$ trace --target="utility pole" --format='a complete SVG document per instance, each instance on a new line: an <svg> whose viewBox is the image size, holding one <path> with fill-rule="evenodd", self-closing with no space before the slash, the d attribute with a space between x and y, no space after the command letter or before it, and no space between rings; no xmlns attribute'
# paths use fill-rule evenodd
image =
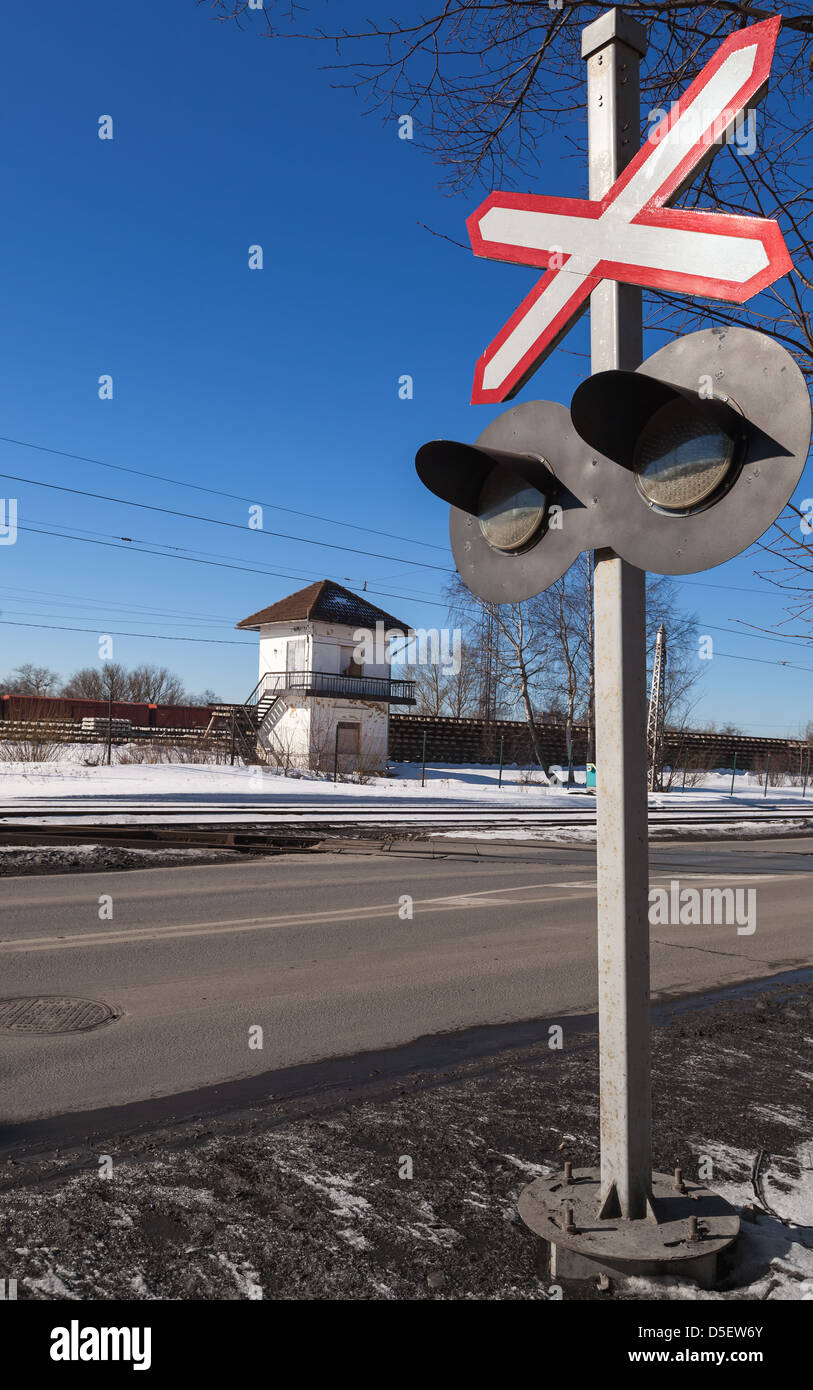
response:
<svg viewBox="0 0 813 1390"><path fill-rule="evenodd" d="M650 1100L648 861L645 705L645 573L606 549L595 552L594 597L597 802L597 878L601 1109L601 1215L644 1218L651 1187ZM617 9L601 15L582 32L582 55L587 61L589 185L590 200L600 200L638 150L640 117L640 60L647 48L646 32L638 22ZM590 302L592 372L636 369L643 359L641 289L605 280L592 292Z"/></svg>
<svg viewBox="0 0 813 1390"><path fill-rule="evenodd" d="M113 695L112 684L109 688L108 699L108 718L106 748L106 762L108 766L111 764L112 752L112 735L113 713Z"/></svg>
<svg viewBox="0 0 813 1390"><path fill-rule="evenodd" d="M484 606L481 611L480 634L480 682L479 711L483 724L481 740L481 756L484 762L491 760L494 755L493 745L497 703L497 652L499 637L493 612L490 607Z"/></svg>
<svg viewBox="0 0 813 1390"><path fill-rule="evenodd" d="M660 790L662 785L664 721L665 715L664 702L666 658L666 628L661 624L657 632L651 681L649 706L647 720L647 754L649 771L648 782L649 790Z"/></svg>

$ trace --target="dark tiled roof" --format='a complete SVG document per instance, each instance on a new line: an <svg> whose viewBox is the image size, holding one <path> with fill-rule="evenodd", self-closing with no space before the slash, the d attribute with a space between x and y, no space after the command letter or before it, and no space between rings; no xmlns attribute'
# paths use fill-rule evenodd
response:
<svg viewBox="0 0 813 1390"><path fill-rule="evenodd" d="M377 622L383 622L388 630L395 629L407 633L410 627L360 596L332 581L318 581L270 606L251 615L236 625L240 629L258 629L263 623L288 622L305 619L326 622L356 628L374 628Z"/></svg>

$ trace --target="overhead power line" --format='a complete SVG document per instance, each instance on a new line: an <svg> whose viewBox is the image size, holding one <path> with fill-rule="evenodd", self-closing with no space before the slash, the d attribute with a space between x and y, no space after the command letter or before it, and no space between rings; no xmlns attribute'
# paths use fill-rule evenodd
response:
<svg viewBox="0 0 813 1390"><path fill-rule="evenodd" d="M196 555L180 553L180 548L172 548L168 550L154 549L133 541L122 543L83 535L67 534L61 531L47 529L43 526L33 526L18 523L18 530L47 536L51 538L63 539L126 551L131 554L144 554L173 559L206 566L261 575L266 578L277 577L289 580L290 576L268 569L226 562L221 560L200 558ZM379 591L369 587L364 592L369 595L406 601L405 596L387 591ZM447 605L439 600L421 598L422 603L447 609Z"/></svg>
<svg viewBox="0 0 813 1390"><path fill-rule="evenodd" d="M83 607L90 605L96 609L100 607L99 596L23 588L16 586L0 585L0 601L16 601L28 604L44 599L59 603L62 607L67 603L77 603ZM168 617L178 620L188 619L209 624L217 623L228 626L232 619L224 615L216 615L185 610L172 610L111 600L105 600L101 606L107 610L122 609L126 613L137 613L143 618ZM57 616L52 613L46 616ZM33 598L25 597L32 594Z"/></svg>
<svg viewBox="0 0 813 1390"><path fill-rule="evenodd" d="M92 612L68 613L56 613L52 611L43 613L28 610L2 609L0 613L15 617L38 618L53 618L98 621L100 627L104 626L106 619L94 617L99 608L93 609L92 605L77 605L81 607L91 608ZM111 621L126 621L130 623L151 620L155 626L168 627L175 626L184 619L174 618L168 622L143 613L132 618L127 617L126 613L120 612L108 614ZM216 622L187 620L186 625L198 628L220 630L234 630L234 623L227 621Z"/></svg>
<svg viewBox="0 0 813 1390"><path fill-rule="evenodd" d="M31 517L31 523L46 528L46 533L58 535L64 531L79 538L96 537L109 541L123 541L130 545L153 545L159 548L157 553L165 551L219 560L234 561L240 565L245 557L188 547L171 545L165 542L101 532L88 528L68 527ZM363 591L370 592L367 579L354 579L350 576L333 574L326 576L322 574L314 575L312 571L294 569L289 566L283 566L282 570L258 569L257 573L266 573L273 577L303 581L308 584L323 578L329 578L339 583L361 586ZM423 591L404 590L399 586L399 593L388 592L387 596L409 601L433 601L432 596ZM373 583L397 582L396 576L379 576ZM20 525L17 529L32 529ZM58 528L52 532L49 527ZM377 590L378 595L385 592Z"/></svg>
<svg viewBox="0 0 813 1390"><path fill-rule="evenodd" d="M144 637L157 640L195 642L195 643L236 645L256 649L256 645L251 642L247 642L236 639L207 639L203 638L152 633L128 632L118 632L112 629L108 629L105 634L126 637ZM56 631L78 632L99 635L98 627L88 629L50 624L16 622L0 619L0 625Z"/></svg>
<svg viewBox="0 0 813 1390"><path fill-rule="evenodd" d="M698 620L698 626L710 631L723 632L727 635L744 635L750 640L761 640L777 644L788 645L810 651L810 643L804 639L793 639L786 637L763 636L763 635L749 632L745 634L734 634L732 628L711 624ZM736 619L735 623L743 620Z"/></svg>
<svg viewBox="0 0 813 1390"><path fill-rule="evenodd" d="M668 577L681 587L702 587L733 592L743 592L770 597L777 597L776 592L769 588L758 588L751 586L742 586L727 584L720 584L702 581L679 579L673 575Z"/></svg>
<svg viewBox="0 0 813 1390"><path fill-rule="evenodd" d="M244 533L253 529L241 524L144 503L133 500L119 498L0 472L0 477L16 482L125 506L238 530ZM366 550L284 533L259 529L251 533L257 535L292 540L296 542L374 558L379 558L413 567L435 570L444 573L451 573L448 567Z"/></svg>
<svg viewBox="0 0 813 1390"><path fill-rule="evenodd" d="M1 442L82 462L116 471L167 483L174 486L191 489L235 501L243 502L329 524L401 541L422 547L445 551L446 547L370 527L263 501L256 497L248 497L175 478L108 462L0 435Z"/></svg>
<svg viewBox="0 0 813 1390"><path fill-rule="evenodd" d="M715 652L713 656L760 664L767 664L796 670L800 671L813 672L813 667L799 666L794 663L782 660L772 660L741 656L727 653Z"/></svg>

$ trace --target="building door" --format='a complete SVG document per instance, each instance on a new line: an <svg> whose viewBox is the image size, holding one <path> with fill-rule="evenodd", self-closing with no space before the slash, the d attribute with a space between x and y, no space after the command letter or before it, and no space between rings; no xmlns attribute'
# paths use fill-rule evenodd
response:
<svg viewBox="0 0 813 1390"><path fill-rule="evenodd" d="M307 671L307 638L296 638L287 640L286 649L286 674L289 676L296 673L303 673Z"/></svg>
<svg viewBox="0 0 813 1390"><path fill-rule="evenodd" d="M360 724L353 722L339 722L337 725L336 746L338 766L340 770L349 771L358 769L360 758Z"/></svg>

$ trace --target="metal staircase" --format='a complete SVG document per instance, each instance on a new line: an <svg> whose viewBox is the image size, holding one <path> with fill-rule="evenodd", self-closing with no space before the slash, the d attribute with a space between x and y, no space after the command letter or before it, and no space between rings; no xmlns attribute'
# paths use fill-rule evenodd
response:
<svg viewBox="0 0 813 1390"><path fill-rule="evenodd" d="M248 761L266 760L279 761L269 737L288 707L284 698L286 693L329 696L344 696L351 699L368 700L390 704L414 704L414 682L390 679L385 677L302 671L280 673L265 673L243 703L214 705L205 736L224 733L231 737L232 762L237 751Z"/></svg>
<svg viewBox="0 0 813 1390"><path fill-rule="evenodd" d="M279 761L267 737L285 713L287 705L282 697L290 678L284 674L266 673L242 703L235 704L225 703L213 706L206 736L217 733L231 738L232 763L237 752L249 763L261 760Z"/></svg>

